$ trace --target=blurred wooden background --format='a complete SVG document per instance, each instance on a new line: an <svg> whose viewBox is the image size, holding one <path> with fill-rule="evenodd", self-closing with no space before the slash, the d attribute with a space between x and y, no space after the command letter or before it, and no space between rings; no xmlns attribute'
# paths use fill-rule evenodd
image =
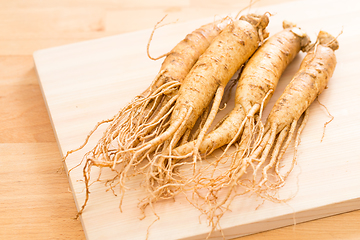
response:
<svg viewBox="0 0 360 240"><path fill-rule="evenodd" d="M65 172L60 171L63 165L39 85L32 57L33 52L37 50L81 41L150 28L166 14L168 22L178 20L179 22L235 12L247 5L250 1L238 0L96 0L50 0L46 1L36 0L0 0L0 179L0 239L85 239L80 221L72 219L77 212ZM276 239L332 239L360 239L360 210L339 215L240 238L245 240ZM290 0L261 0L253 6L262 6L285 2Z"/></svg>

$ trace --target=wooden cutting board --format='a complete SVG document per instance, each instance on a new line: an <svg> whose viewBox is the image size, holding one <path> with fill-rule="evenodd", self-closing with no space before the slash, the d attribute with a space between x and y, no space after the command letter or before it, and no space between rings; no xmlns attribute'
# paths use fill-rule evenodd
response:
<svg viewBox="0 0 360 240"><path fill-rule="evenodd" d="M335 118L327 127L322 143L323 124L331 119L326 110L316 101L310 106L310 119L303 133L298 153L297 164L281 193L286 196L296 193L293 199L283 204L265 201L249 195L236 198L231 207L232 211L225 214L220 222L226 238L232 238L358 209L360 209L360 155L358 151L360 132L360 82L360 33L358 25L360 21L360 3L354 0L339 1L335 0L305 0L251 10L256 13L273 12L268 29L271 34L281 30L283 19L296 23L309 34L313 42L319 30L324 30L336 36L343 30L339 38L340 48L337 52L338 65L328 87L318 99ZM146 46L152 29L119 35L42 50L35 52L34 57L43 94L58 142L62 154L81 145L87 135L100 120L111 118L123 106L148 86L158 71L161 62L147 59ZM127 185L133 189L126 192L121 213L119 209L119 199L101 183L92 184L90 199L81 219L87 239L145 239L149 225L157 218L149 209L145 220L138 220L141 215L136 203L145 196L140 186L141 177L129 180ZM197 209L194 208L181 195L174 201L163 201L154 206L160 219L151 226L148 239L204 239L210 229L206 221ZM159 55L169 50L188 33L203 24L213 21L213 18L166 26L157 31L151 46L151 51L154 56ZM82 167L74 169L68 176L78 210L84 202L84 185L82 181ZM299 67L303 54L300 54L287 69L281 79L276 92L265 111L264 116L268 113L271 106ZM70 155L65 164L67 169L71 169L81 161L83 154L95 144L106 126L97 131L83 150ZM211 239L222 239L221 234L217 232L211 235ZM98 173L98 169L94 168L93 173ZM108 174L105 170L104 177Z"/></svg>

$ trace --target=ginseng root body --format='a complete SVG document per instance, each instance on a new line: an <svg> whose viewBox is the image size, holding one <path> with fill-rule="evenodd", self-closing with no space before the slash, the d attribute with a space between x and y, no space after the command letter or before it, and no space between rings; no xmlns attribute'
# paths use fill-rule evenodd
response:
<svg viewBox="0 0 360 240"><path fill-rule="evenodd" d="M334 51L338 48L338 44L337 40L326 32L320 31L317 42L314 46L304 58L298 71L275 104L268 116L263 134L259 141L259 145L253 149L249 155L248 159L258 159L258 163L254 170L254 179L260 179L257 185L259 189L263 186L268 186L264 189L273 188L277 188L283 185L285 180L291 171L295 163L296 153L290 168L285 174L281 174L279 170L280 162L284 154L290 143L295 132L295 154L299 142L300 134L305 126L309 113L309 107L314 100L320 95L327 86L328 82L332 76L336 65L336 57ZM271 168L275 168L276 180L269 181L269 175L268 173ZM271 161L265 166L263 166L269 156ZM260 168L262 176L259 178L256 176ZM301 116L303 117L300 125Z"/></svg>
<svg viewBox="0 0 360 240"><path fill-rule="evenodd" d="M306 124L309 114L309 106L326 87L329 80L332 76L336 65L336 59L334 51L338 48L338 44L337 40L326 32L321 31L316 42L310 49L304 58L299 69L271 110L267 118L265 126L259 120L258 125L263 127L256 127L249 129L250 136L239 140L237 150L228 157L231 161L230 168L223 173L204 183L199 181L201 187L205 187L208 191L207 197L204 198L209 207L205 211L213 225L216 225L233 200L239 192L245 193L252 192L268 200L281 202L287 200L277 198L276 195L278 189L282 187L293 168L296 161L296 151L299 143L300 135ZM286 151L293 139L295 134L295 151L293 159L285 172L281 171L280 163ZM221 193L221 198L216 197Z"/></svg>
<svg viewBox="0 0 360 240"><path fill-rule="evenodd" d="M304 51L310 42L308 35L293 24L284 21L283 26L284 30L269 38L256 52L250 59L242 71L236 91L235 100L235 106L231 112L222 120L220 125L204 137L204 139L196 150L203 154L209 154L214 150L226 144L232 145L233 142L240 138L244 128L248 129L250 123L254 121L254 117L264 108L276 89L277 84L283 72L301 49ZM179 156L187 155L188 153L193 151L197 141L195 140L174 149L173 154Z"/></svg>
<svg viewBox="0 0 360 240"><path fill-rule="evenodd" d="M240 138L242 143L240 146L245 147L252 139L252 135L251 131L258 125L264 108L275 91L278 82L282 74L286 68L293 60L300 50L307 51L310 43L310 40L306 33L291 23L284 21L283 26L284 30L280 31L269 38L255 53L249 60L242 71L237 87L235 95L235 105L233 109L221 122L222 123L206 136L198 149L203 154L209 154L214 150L224 145L228 145L222 156L212 161L210 165L205 165L205 169L192 181L195 185L195 189L200 188L209 188L210 194L205 197L205 202L212 202L212 199L222 187L232 185L232 175L234 175L239 164L239 158L233 158L228 171L214 178L214 174L209 174L210 170L216 171L218 165L230 146L234 145ZM180 146L174 150L175 155L184 155L193 150L196 140ZM215 215L215 211L229 200L225 198L224 202L219 204L219 206L209 210L208 214L212 227L216 226L216 220L212 219ZM217 217L221 217L222 211L217 211L221 213Z"/></svg>
<svg viewBox="0 0 360 240"><path fill-rule="evenodd" d="M171 158L163 156L172 156L172 150L178 145L179 141L187 137L186 133L191 131L196 122L208 107L212 104L204 122L198 135L198 139L203 137L213 121L219 108L225 87L232 77L257 49L267 35L265 29L269 21L266 15L261 16L250 14L244 16L230 24L217 36L209 47L199 59L189 73L180 88L178 97L174 106L169 125L164 132L138 148L134 149L135 154L139 154L149 149L162 147L158 154L150 160L147 175L147 189L151 192L152 198L150 201L154 201L158 198L165 198L172 197L176 192L178 180L173 177L173 167ZM194 155L194 164L198 155Z"/></svg>
<svg viewBox="0 0 360 240"><path fill-rule="evenodd" d="M97 147L102 146L94 151L94 157L100 161L103 160L104 165L107 161L111 168L118 159L113 159L114 154L111 153L115 151L118 152L127 149L136 147L158 124L166 116L173 106L177 97L180 86L192 67L209 46L213 40L227 25L230 21L228 17L203 26L188 34L185 39L180 42L167 54L162 64L159 72L150 86L141 95L137 97L121 110L112 120L102 139L100 139Z"/></svg>
<svg viewBox="0 0 360 240"><path fill-rule="evenodd" d="M168 53L162 64L159 72L149 87L143 93L136 97L116 114L113 118L99 122L90 133L83 144L77 149L68 152L64 159L70 154L81 149L87 144L89 139L99 126L105 123L110 123L102 137L90 152L85 154L84 159L86 163L83 171L87 190L85 203L79 212L81 214L89 197L89 186L90 170L92 166L101 167L108 167L114 169L118 165L126 166L127 159L120 159L118 153L123 150L137 146L141 141L140 139L148 134L153 130L156 125L155 123L166 116L175 103L180 85L195 63L208 47L213 40L228 24L232 20L229 18L224 18L205 25L197 29L189 34Z"/></svg>

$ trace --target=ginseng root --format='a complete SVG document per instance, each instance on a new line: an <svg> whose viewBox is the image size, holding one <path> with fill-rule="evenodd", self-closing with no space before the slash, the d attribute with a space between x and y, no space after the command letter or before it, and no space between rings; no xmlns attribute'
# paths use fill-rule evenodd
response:
<svg viewBox="0 0 360 240"><path fill-rule="evenodd" d="M209 46L213 40L228 24L232 20L229 18L224 18L203 26L188 34L185 39L180 42L166 55L159 72L149 87L140 95L136 97L116 114L113 118L98 123L88 136L83 144L77 149L68 152L64 158L67 159L68 155L83 148L87 144L90 137L99 126L104 123L110 123L103 135L103 136L92 150L85 154L83 159L86 163L83 170L86 186L86 199L84 204L79 212L81 214L89 198L89 186L90 170L92 166L101 167L108 167L114 169L120 165L122 169L126 169L128 159L124 157L120 158L120 151L125 149L134 148L151 134L156 135L170 114L178 95L179 88L182 82L200 56Z"/></svg>
<svg viewBox="0 0 360 240"><path fill-rule="evenodd" d="M174 149L173 154L179 156L185 155L197 149L201 154L209 154L218 148L228 144L230 147L234 142L240 138L243 131L254 120L254 116L259 113L266 105L275 91L278 82L283 72L288 65L294 58L300 50L306 51L310 41L306 33L291 23L284 21L283 26L284 30L269 38L256 52L250 59L243 69L236 91L234 108L221 122L215 129L205 136L198 147L195 145L200 143L195 140Z"/></svg>
<svg viewBox="0 0 360 240"><path fill-rule="evenodd" d="M261 194L262 189L276 189L282 186L296 163L296 153L300 138L300 135L307 121L309 114L309 106L323 91L327 86L329 80L334 72L336 64L335 50L339 47L337 40L332 35L320 30L316 43L303 60L299 70L284 91L273 107L266 121L264 133L260 139L259 145L254 148L249 156L250 161L256 158L258 162L253 171L255 186ZM279 169L281 160L289 145L295 134L295 145L294 156L288 171L284 174L281 174ZM276 178L269 178L269 172L273 168ZM269 163L265 165L265 160L269 157L270 159ZM260 170L261 177L256 176ZM303 117L300 123L301 115Z"/></svg>
<svg viewBox="0 0 360 240"><path fill-rule="evenodd" d="M228 149L231 146L241 138L242 146L247 146L253 138L251 131L258 125L257 123L261 117L263 109L269 101L275 90L278 82L282 74L286 68L293 60L300 50L307 51L310 43L310 40L306 33L291 23L283 21L283 30L272 36L261 46L245 65L236 89L235 102L234 108L218 127L208 134L198 149L203 154L209 154L215 149L227 144L227 146L222 155L214 161L203 170L204 174L200 174L194 181L197 189L209 186L210 192L204 199L205 202L211 202L212 197L217 195L216 192L224 186L230 185L232 180L232 175L236 175L236 171L234 172L238 165L237 158L233 158L228 171L219 176L214 176L214 173L209 174L210 170L215 171L217 166ZM193 141L181 146L174 150L178 154L184 154L190 150L194 145ZM216 214L210 211L209 214L212 215Z"/></svg>
<svg viewBox="0 0 360 240"><path fill-rule="evenodd" d="M147 189L149 190L151 197L145 201L144 206L146 206L146 201L155 201L159 198L172 198L181 185L179 182L181 178L177 177L173 170L176 164L172 164L172 151L183 136L186 131L191 130L199 117L209 105L213 101L208 115L198 135L198 139L203 137L213 121L218 110L224 92L224 88L232 77L257 49L268 35L265 29L269 21L267 14L261 16L252 14L248 14L230 24L219 34L193 67L181 86L179 92L179 96L175 104L170 120L170 125L165 132L138 148L132 149L137 154L162 144L166 147L150 161L150 167L147 176ZM193 163L196 163L197 154L195 153Z"/></svg>
<svg viewBox="0 0 360 240"><path fill-rule="evenodd" d="M258 137L252 139L251 143L241 140L237 149L231 156L233 163L227 172L219 176L207 185L209 192L208 196L212 196L204 199L210 204L210 208L207 212L210 220L213 224L217 224L218 220L228 208L231 202L237 194L236 191L242 188L243 192L253 192L264 198L272 201L281 202L287 199L280 199L275 195L278 189L284 185L296 162L296 154L300 139L300 135L306 124L309 114L309 106L326 87L328 82L332 75L336 65L336 59L334 51L338 48L338 43L336 39L324 31L320 31L316 43L312 45L302 62L300 68L273 107L266 121L265 127L253 128L251 134ZM280 168L281 159L295 136L294 151L294 156L285 173L281 173ZM217 196L221 189L224 197L220 200L213 196Z"/></svg>

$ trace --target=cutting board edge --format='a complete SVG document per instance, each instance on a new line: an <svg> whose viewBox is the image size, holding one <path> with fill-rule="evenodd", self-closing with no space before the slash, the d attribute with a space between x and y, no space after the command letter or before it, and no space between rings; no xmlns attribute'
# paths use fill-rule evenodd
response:
<svg viewBox="0 0 360 240"><path fill-rule="evenodd" d="M223 229L225 236L231 239L247 236L259 233L277 229L285 227L294 226L298 224L333 216L340 214L348 213L353 211L360 210L360 197L352 199L346 201L335 203L328 205L314 208L310 208L302 211L290 213L288 214L262 220L262 221L250 223L225 229ZM182 240L198 240L203 239L208 235L200 235L191 237L179 239ZM211 237L208 239L217 240L222 240L223 238L218 230L216 233L217 237ZM317 214L308 214L314 212L316 210Z"/></svg>
<svg viewBox="0 0 360 240"><path fill-rule="evenodd" d="M36 65L36 59L35 54L34 52L33 58L35 65L36 66L34 66L41 92L42 95L44 99L44 103L49 117L53 132L55 137L59 152L60 157L62 162L62 166L64 167L64 171L66 174L68 180L71 193L72 194L76 209L78 212L81 207L77 198L76 194L74 190L74 183L73 185L72 180L69 176L68 171L69 170L67 165L65 161L64 160L64 154L56 129L51 113L50 108L47 101L46 100L46 96L40 77L37 66ZM86 225L83 220L82 216L80 214L79 219L81 222L82 228L83 228L86 239L89 239L88 232L87 230L86 232ZM75 215L74 218L76 217Z"/></svg>

